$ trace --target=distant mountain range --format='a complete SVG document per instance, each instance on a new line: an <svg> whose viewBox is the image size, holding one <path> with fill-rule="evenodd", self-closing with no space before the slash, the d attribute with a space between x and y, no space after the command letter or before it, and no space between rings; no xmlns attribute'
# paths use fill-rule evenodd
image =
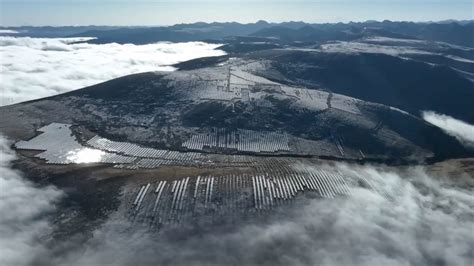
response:
<svg viewBox="0 0 474 266"><path fill-rule="evenodd" d="M171 26L155 27L121 27L99 26L63 27L5 27L1 28L17 31L16 36L47 37L95 37L98 38L89 42L96 43L107 43L111 42L124 43L145 44L160 41L180 42L184 41L221 40L233 36L246 36L263 37L276 39L283 43L294 42L318 42L336 40L352 40L366 36L375 36L398 37L444 42L471 47L474 47L474 21L453 21L420 23L410 22L375 21L339 23L313 24L302 22L269 23L265 21L259 21L255 23L243 24L235 22L217 23L207 23L201 22L189 24L179 24Z"/></svg>

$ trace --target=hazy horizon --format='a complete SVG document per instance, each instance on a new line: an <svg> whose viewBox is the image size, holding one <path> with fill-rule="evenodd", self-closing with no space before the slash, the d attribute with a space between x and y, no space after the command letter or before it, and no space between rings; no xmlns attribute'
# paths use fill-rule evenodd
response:
<svg viewBox="0 0 474 266"><path fill-rule="evenodd" d="M182 23L205 22L229 22L250 23L262 20L276 23L290 21L303 21L309 23L363 22L369 20L383 21L384 20L425 22L451 20L472 20L473 5L471 1L459 0L450 1L446 0L424 0L414 3L404 0L389 1L379 0L350 1L346 0L328 1L310 1L306 0L292 1L285 0L255 1L236 1L232 0L222 1L211 0L205 1L189 0L167 1L151 1L109 0L96 1L84 0L73 0L66 3L58 0L0 0L1 9L0 24L4 27L29 26L82 26L99 25L122 26L164 26Z"/></svg>
<svg viewBox="0 0 474 266"><path fill-rule="evenodd" d="M320 24L334 24L341 23L345 24L354 23L379 22L387 21L394 22L402 22L425 23L435 23L458 22L474 22L474 19L450 19L422 21L404 20L391 20L387 19L383 20L376 20L370 19L357 21L337 22L311 22L300 20L272 21L261 19L257 20L248 22L230 21L203 21L181 22L169 24L143 25L138 24L136 25L130 25L108 24L81 24L73 25L69 24L55 25L50 25L46 24L42 25L18 25L14 26L10 25L0 25L0 28L5 28L36 27L124 27L137 28L144 27L142 28L151 27L167 27L182 24L206 23L210 24L215 23L229 23L250 24L254 24L260 21L264 21L270 24L290 23L294 22L295 23Z"/></svg>

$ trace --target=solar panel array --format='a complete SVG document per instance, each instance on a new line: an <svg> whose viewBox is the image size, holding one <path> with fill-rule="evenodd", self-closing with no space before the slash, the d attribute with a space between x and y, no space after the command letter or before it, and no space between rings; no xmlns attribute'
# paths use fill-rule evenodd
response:
<svg viewBox="0 0 474 266"><path fill-rule="evenodd" d="M229 101L238 100L242 98L242 95L239 88L235 88L234 87L232 91L228 91L224 89L226 88L218 85L215 90L197 90L193 91L193 97L196 98L203 100L212 100L225 101Z"/></svg>
<svg viewBox="0 0 474 266"><path fill-rule="evenodd" d="M196 166L197 167L225 167L229 166L238 167L246 167L254 164L255 160L251 156L235 155L216 155L193 152L183 152L157 149L145 147L131 143L114 141L96 136L87 141L86 147L78 142L72 132L70 124L53 123L37 130L42 133L27 141L20 141L15 144L16 149L33 150L44 151L34 156L45 160L49 164L63 164L82 163L86 162L93 163L110 163L119 168L135 169L142 168L157 168L163 165Z"/></svg>
<svg viewBox="0 0 474 266"><path fill-rule="evenodd" d="M129 214L133 220L148 223L152 225L167 224L179 224L193 218L196 213L209 213L215 215L226 213L230 215L246 212L257 212L263 210L269 210L289 202L300 194L310 192L324 198L331 198L350 195L352 183L340 173L328 171L320 169L315 171L307 169L302 171L292 171L288 168L284 173L280 171L250 174L234 174L221 176L205 175L207 176L188 177L172 181L159 181L155 183L148 183L140 185L130 197L131 204Z"/></svg>
<svg viewBox="0 0 474 266"><path fill-rule="evenodd" d="M224 151L228 150L232 150L244 152L248 152L261 153L261 152L270 153L285 151L290 151L289 144L289 139L287 133L279 132L257 131L241 129L232 130L223 128L213 128L209 132L195 135L181 145L184 147L191 150L203 150L207 149Z"/></svg>
<svg viewBox="0 0 474 266"><path fill-rule="evenodd" d="M193 220L197 214L206 214L217 217L241 217L247 214L256 213L277 208L291 202L297 197L306 193L312 193L322 198L333 198L350 196L356 188L364 187L373 191L389 200L393 200L395 191L390 192L384 189L381 180L372 180L362 176L353 176L341 173L338 169L321 168L313 165L301 164L292 166L278 160L273 160L255 170L257 172L223 175L205 175L194 177L187 177L176 180L161 180L154 183L145 183L134 188L128 195L130 206L128 214L133 221L146 223L152 226L169 225L177 225Z"/></svg>
<svg viewBox="0 0 474 266"><path fill-rule="evenodd" d="M123 142L113 141L99 136L95 136L88 141L87 140L87 145L99 149L106 151L119 153L124 155L138 157L155 158L159 158L180 159L181 154L179 152L175 151L164 150L151 148L143 147L139 145L127 142ZM187 157L192 159L200 155L197 153L186 153Z"/></svg>
<svg viewBox="0 0 474 266"><path fill-rule="evenodd" d="M341 156L344 157L345 153L344 152L344 148L342 139L336 135L333 135L332 137L337 148Z"/></svg>
<svg viewBox="0 0 474 266"><path fill-rule="evenodd" d="M120 165L115 166L118 168L137 169L141 168L150 169L157 168L161 166L189 166L210 168L225 167L247 167L255 165L256 161L247 156L237 156L227 155L222 158L210 159L212 158L204 153L200 158L193 160L172 160L168 159L146 158L142 158L133 163Z"/></svg>
<svg viewBox="0 0 474 266"><path fill-rule="evenodd" d="M69 124L52 123L37 130L43 133L27 141L20 141L15 144L16 149L33 150L39 150L44 152L35 155L35 157L46 160L46 163L51 164L70 164L76 162L75 156L86 148L79 143L73 135ZM101 153L94 162L109 163L130 163L136 159L112 153Z"/></svg>
<svg viewBox="0 0 474 266"><path fill-rule="evenodd" d="M218 167L229 165L253 166L249 172L221 175L203 175L195 177L187 177L176 180L159 180L155 183L141 184L128 194L130 206L128 213L132 220L157 225L177 225L195 218L197 213L206 213L216 217L223 214L228 218L248 213L257 213L284 205L303 193L312 193L322 198L332 198L352 195L354 187L362 186L371 189L389 200L394 199L393 194L384 189L383 181L370 179L363 176L348 176L335 169L322 168L317 166L299 163L289 158L265 158L256 163L250 156L232 155L214 155L195 153L184 153L147 148L124 142L116 142L94 136L88 143L100 152L99 162L113 163L126 168L154 168L164 165L189 165L210 167L214 165ZM27 141L21 141L15 144L18 149L39 150L44 151L35 156L45 159L49 163L61 164L74 163L69 154L90 148L82 146L75 138L68 124L54 123L39 129L41 134Z"/></svg>
<svg viewBox="0 0 474 266"><path fill-rule="evenodd" d="M95 136L87 142L87 145L102 150L139 158L137 161L131 164L116 166L119 168L138 169L136 168L157 168L163 165L174 165L197 166L204 166L208 167L213 166L232 166L236 167L243 166L250 166L254 161L251 157L238 155L227 155L217 157L207 154L192 152L181 152L143 147L132 143L112 141L98 136Z"/></svg>
<svg viewBox="0 0 474 266"><path fill-rule="evenodd" d="M15 144L16 149L39 150L45 150L49 148L54 148L59 151L62 150L68 151L80 148L82 147L76 140L72 134L69 124L52 123L37 130L37 131L45 133L37 136L27 141L20 141Z"/></svg>

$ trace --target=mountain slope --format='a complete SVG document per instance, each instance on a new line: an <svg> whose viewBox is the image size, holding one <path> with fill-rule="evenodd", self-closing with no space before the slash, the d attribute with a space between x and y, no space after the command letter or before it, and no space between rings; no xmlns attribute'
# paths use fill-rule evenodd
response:
<svg viewBox="0 0 474 266"><path fill-rule="evenodd" d="M474 124L474 113L465 111L470 109L474 98L474 83L447 66L441 65L433 65L413 60L408 60L380 53L359 53L333 52L326 53L319 50L280 50L256 52L248 57L253 58L267 58L280 75L274 76L269 73L259 73L263 75L285 83L325 89L349 96L400 108L418 116L422 110L431 110L453 116Z"/></svg>
<svg viewBox="0 0 474 266"><path fill-rule="evenodd" d="M124 77L54 97L1 108L2 113L0 130L13 139L26 139L34 136L36 128L53 122L68 123L108 138L142 144L147 146L186 151L185 142L217 130L226 138L231 137L234 131L264 136L272 132L281 132L289 137L289 150L277 152L273 155L309 156L355 160L363 159L390 162L407 162L449 158L466 156L469 152L453 138L445 134L439 129L409 114L385 105L372 103L330 92L286 85L266 79L251 72L269 73L276 70L267 61L233 59L222 62L218 66L165 73L144 73ZM213 151L220 153L241 153L234 150L221 149Z"/></svg>

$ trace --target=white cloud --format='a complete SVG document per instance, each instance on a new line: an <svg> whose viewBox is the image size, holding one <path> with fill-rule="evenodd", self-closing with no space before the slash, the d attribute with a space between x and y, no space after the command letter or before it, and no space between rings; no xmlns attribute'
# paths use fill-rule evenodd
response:
<svg viewBox="0 0 474 266"><path fill-rule="evenodd" d="M19 32L14 30L4 29L0 29L0 34L18 34Z"/></svg>
<svg viewBox="0 0 474 266"><path fill-rule="evenodd" d="M223 51L215 50L219 45L199 42L177 43L159 43L143 45L123 44L114 43L98 45L94 44L80 43L85 38L30 38L0 37L0 55L1 59L0 90L0 106L53 95L84 87L129 74L150 71L171 71L175 69L169 65L200 57L224 55Z"/></svg>
<svg viewBox="0 0 474 266"><path fill-rule="evenodd" d="M440 128L450 135L453 136L465 145L470 147L474 147L474 125L472 125L462 121L446 115L440 114L430 111L426 111L422 113L422 115L424 120Z"/></svg>
<svg viewBox="0 0 474 266"><path fill-rule="evenodd" d="M33 262L38 254L45 252L46 248L43 244L43 238L47 238L49 233L52 229L45 215L49 212L54 211L54 203L61 197L61 192L50 186L41 188L37 187L22 177L20 172L11 169L10 164L15 158L14 152L9 147L9 143L0 134L0 245L0 265L27 265Z"/></svg>

